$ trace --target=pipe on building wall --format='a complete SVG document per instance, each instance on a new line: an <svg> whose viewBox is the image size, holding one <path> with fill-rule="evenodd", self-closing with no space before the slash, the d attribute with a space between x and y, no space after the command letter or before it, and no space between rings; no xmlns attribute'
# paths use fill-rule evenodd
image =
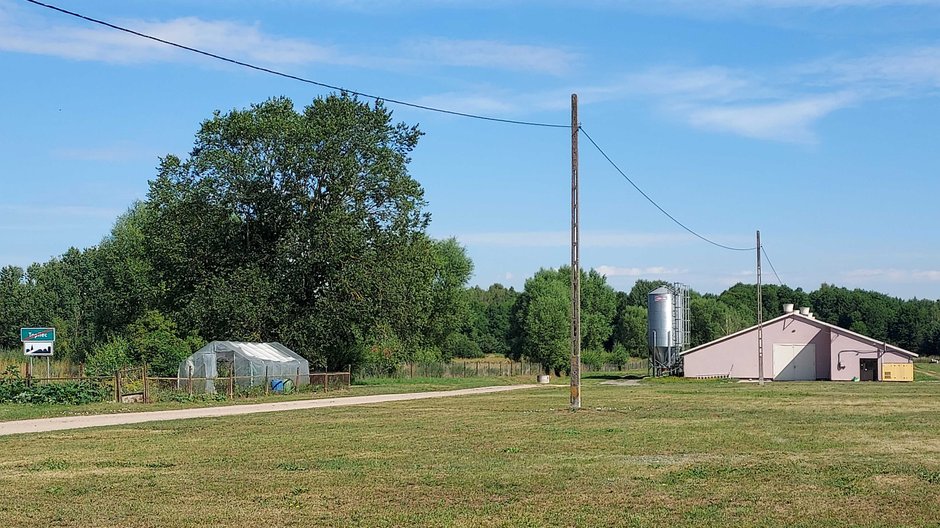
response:
<svg viewBox="0 0 940 528"><path fill-rule="evenodd" d="M880 360L884 353L883 350L876 349L863 351L857 350L840 350L837 354L837 370L843 370L846 368L842 361L841 356L844 353L853 353L857 356L864 354L872 353L873 352L877 354L877 359Z"/></svg>

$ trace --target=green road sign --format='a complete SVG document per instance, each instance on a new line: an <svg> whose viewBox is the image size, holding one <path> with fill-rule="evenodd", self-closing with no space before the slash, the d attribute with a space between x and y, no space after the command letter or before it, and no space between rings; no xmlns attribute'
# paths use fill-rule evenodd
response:
<svg viewBox="0 0 940 528"><path fill-rule="evenodd" d="M28 342L40 341L44 342L55 342L55 328L21 328L21 342Z"/></svg>

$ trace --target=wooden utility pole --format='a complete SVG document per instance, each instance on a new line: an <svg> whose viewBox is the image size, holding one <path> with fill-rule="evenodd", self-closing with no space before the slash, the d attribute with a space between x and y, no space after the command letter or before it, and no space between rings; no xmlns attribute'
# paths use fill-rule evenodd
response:
<svg viewBox="0 0 940 528"><path fill-rule="evenodd" d="M576 410L581 408L581 381L580 377L581 337L580 304L579 226L579 210L578 143L579 129L577 99L577 94L571 94L571 138L572 156L571 175L572 179L571 188L571 289L572 309L571 344L570 401L571 409Z"/></svg>
<svg viewBox="0 0 940 528"><path fill-rule="evenodd" d="M756 233L757 269L757 314L758 326L757 330L758 342L758 367L759 385L764 386L764 371L763 348L762 325L762 299L761 276L761 246L760 233L759 229Z"/></svg>

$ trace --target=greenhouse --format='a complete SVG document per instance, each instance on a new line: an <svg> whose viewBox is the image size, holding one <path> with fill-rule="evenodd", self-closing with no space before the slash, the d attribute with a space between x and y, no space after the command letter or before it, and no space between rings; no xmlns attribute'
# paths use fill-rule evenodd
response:
<svg viewBox="0 0 940 528"><path fill-rule="evenodd" d="M234 373L234 384L240 387L265 386L269 384L276 390L309 384L309 364L307 360L278 342L260 343L221 341L212 341L181 362L179 369L179 383L195 387L203 386L206 393L216 392L216 382L224 379L226 384Z"/></svg>

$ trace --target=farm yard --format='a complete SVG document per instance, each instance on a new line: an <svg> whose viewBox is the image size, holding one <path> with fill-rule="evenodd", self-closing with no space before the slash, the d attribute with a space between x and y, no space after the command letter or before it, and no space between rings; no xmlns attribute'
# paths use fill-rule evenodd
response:
<svg viewBox="0 0 940 528"><path fill-rule="evenodd" d="M0 465L0 524L76 526L258 526L408 526L935 526L940 518L940 384L926 381L908 384L846 383L772 383L765 387L728 381L646 380L635 386L601 385L610 376L599 374L585 380L583 411L568 411L566 387L558 385L491 395L80 430L0 438L4 458ZM934 365L918 365L918 370L934 374Z"/></svg>

